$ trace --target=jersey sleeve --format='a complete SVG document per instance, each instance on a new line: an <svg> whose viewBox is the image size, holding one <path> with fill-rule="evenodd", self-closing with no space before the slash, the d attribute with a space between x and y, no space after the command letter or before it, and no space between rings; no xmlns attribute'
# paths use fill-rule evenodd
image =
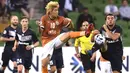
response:
<svg viewBox="0 0 130 73"><path fill-rule="evenodd" d="M122 34L122 30L121 27L117 27L116 31L115 32L115 33L119 33Z"/></svg>
<svg viewBox="0 0 130 73"><path fill-rule="evenodd" d="M17 32L16 33L15 40L18 41L19 40Z"/></svg>
<svg viewBox="0 0 130 73"><path fill-rule="evenodd" d="M40 21L43 27L45 26L45 16L42 16Z"/></svg>
<svg viewBox="0 0 130 73"><path fill-rule="evenodd" d="M38 39L35 33L33 31L32 34L32 42L35 43L39 40Z"/></svg>
<svg viewBox="0 0 130 73"><path fill-rule="evenodd" d="M4 37L8 38L8 29L5 29L2 34L2 37Z"/></svg>
<svg viewBox="0 0 130 73"><path fill-rule="evenodd" d="M79 39L77 37L74 44L75 47L78 47L80 42L79 43Z"/></svg>
<svg viewBox="0 0 130 73"><path fill-rule="evenodd" d="M104 30L102 26L99 30L100 33L102 34L103 29Z"/></svg>
<svg viewBox="0 0 130 73"><path fill-rule="evenodd" d="M66 18L62 16L61 17L60 21L61 19L62 21L62 23L64 27L66 27L70 25L70 21Z"/></svg>

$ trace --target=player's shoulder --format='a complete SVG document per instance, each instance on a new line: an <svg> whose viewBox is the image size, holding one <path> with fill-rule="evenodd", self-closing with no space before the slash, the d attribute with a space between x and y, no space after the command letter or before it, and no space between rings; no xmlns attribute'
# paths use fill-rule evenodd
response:
<svg viewBox="0 0 130 73"><path fill-rule="evenodd" d="M41 18L41 20L46 19L47 19L48 16L47 15L43 15Z"/></svg>
<svg viewBox="0 0 130 73"><path fill-rule="evenodd" d="M61 18L65 18L66 17L60 16L57 17Z"/></svg>
<svg viewBox="0 0 130 73"><path fill-rule="evenodd" d="M6 27L5 30L10 30L11 28L10 24L9 26Z"/></svg>
<svg viewBox="0 0 130 73"><path fill-rule="evenodd" d="M61 16L58 16L58 19L62 20L60 19L64 20L65 17Z"/></svg>
<svg viewBox="0 0 130 73"><path fill-rule="evenodd" d="M121 26L117 25L115 25L115 29L122 29Z"/></svg>
<svg viewBox="0 0 130 73"><path fill-rule="evenodd" d="M29 28L28 31L33 34L35 34L35 31L33 29Z"/></svg>

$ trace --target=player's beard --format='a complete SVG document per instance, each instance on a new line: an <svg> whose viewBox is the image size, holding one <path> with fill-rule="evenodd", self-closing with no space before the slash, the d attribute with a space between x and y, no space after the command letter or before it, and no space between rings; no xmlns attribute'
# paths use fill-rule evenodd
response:
<svg viewBox="0 0 130 73"><path fill-rule="evenodd" d="M114 24L112 24L107 26L111 29L114 27Z"/></svg>
<svg viewBox="0 0 130 73"><path fill-rule="evenodd" d="M18 24L15 23L11 24L16 27Z"/></svg>

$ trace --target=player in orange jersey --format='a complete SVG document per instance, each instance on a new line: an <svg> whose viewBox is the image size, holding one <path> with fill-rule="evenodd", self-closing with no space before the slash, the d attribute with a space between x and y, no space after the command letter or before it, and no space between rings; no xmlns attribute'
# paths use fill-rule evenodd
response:
<svg viewBox="0 0 130 73"><path fill-rule="evenodd" d="M64 27L73 28L72 22L71 19L62 17L63 16L59 16L58 13L59 6L58 2L52 1L50 1L46 6L46 15L42 16L41 21L42 22L38 22L38 25L40 30L41 36L41 40L43 48L42 59L42 73L48 73L47 66L48 63L53 53L53 50L59 48L61 46L67 41L71 38L74 38L86 35L88 36L91 33L89 33L93 26L89 26L90 29L85 32L86 31L74 32L68 32L60 34L61 29ZM51 67L54 69L54 68L56 69L55 67Z"/></svg>

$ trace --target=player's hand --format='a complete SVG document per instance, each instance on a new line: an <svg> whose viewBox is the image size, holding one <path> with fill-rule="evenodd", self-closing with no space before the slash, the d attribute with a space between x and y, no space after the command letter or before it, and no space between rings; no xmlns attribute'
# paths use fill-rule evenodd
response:
<svg viewBox="0 0 130 73"><path fill-rule="evenodd" d="M93 35L96 35L101 33L97 30L94 30L93 33Z"/></svg>
<svg viewBox="0 0 130 73"><path fill-rule="evenodd" d="M108 30L106 23L105 25L104 23L103 28L106 30Z"/></svg>
<svg viewBox="0 0 130 73"><path fill-rule="evenodd" d="M26 45L26 50L31 50L32 48L31 44L30 46L29 44L27 47Z"/></svg>
<svg viewBox="0 0 130 73"><path fill-rule="evenodd" d="M16 52L14 51L16 51L16 47L14 46L12 49L12 51Z"/></svg>
<svg viewBox="0 0 130 73"><path fill-rule="evenodd" d="M0 36L0 41L2 41L1 37Z"/></svg>
<svg viewBox="0 0 130 73"><path fill-rule="evenodd" d="M125 60L125 56L122 56L122 60Z"/></svg>
<svg viewBox="0 0 130 73"><path fill-rule="evenodd" d="M43 29L45 27L42 25L42 21L38 20L36 20L36 24L41 28Z"/></svg>
<svg viewBox="0 0 130 73"><path fill-rule="evenodd" d="M93 56L89 59L93 62L95 61L95 57Z"/></svg>
<svg viewBox="0 0 130 73"><path fill-rule="evenodd" d="M75 55L78 56L76 57L80 58L80 54L79 53Z"/></svg>

